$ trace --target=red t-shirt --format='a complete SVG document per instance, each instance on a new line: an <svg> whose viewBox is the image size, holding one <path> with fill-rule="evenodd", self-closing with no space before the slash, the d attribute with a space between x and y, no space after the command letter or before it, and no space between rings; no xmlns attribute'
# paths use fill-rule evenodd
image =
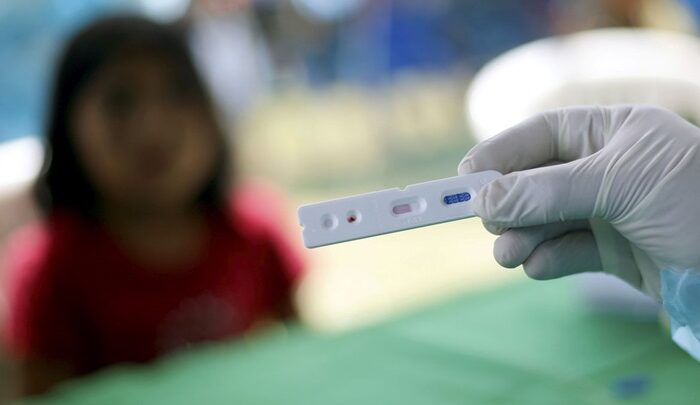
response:
<svg viewBox="0 0 700 405"><path fill-rule="evenodd" d="M301 274L302 265L298 252L279 229L280 208L275 194L248 187L237 191L233 197L231 213L211 213L208 217L208 238L203 254L194 266L170 273L152 271L126 256L104 229L95 223L72 213L56 214L43 224L21 232L11 245L8 273L9 318L7 338L13 351L20 356L48 358L72 364L77 372L84 373L115 363L148 361L162 354L197 342L217 340L242 334L259 321L287 316L292 313L291 297L294 280Z"/></svg>

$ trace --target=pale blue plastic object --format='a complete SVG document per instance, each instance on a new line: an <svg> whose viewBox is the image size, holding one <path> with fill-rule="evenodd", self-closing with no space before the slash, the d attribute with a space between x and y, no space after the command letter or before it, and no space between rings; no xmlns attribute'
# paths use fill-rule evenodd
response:
<svg viewBox="0 0 700 405"><path fill-rule="evenodd" d="M670 320L673 341L700 362L700 271L689 269L678 271L664 268L661 272L661 298Z"/></svg>

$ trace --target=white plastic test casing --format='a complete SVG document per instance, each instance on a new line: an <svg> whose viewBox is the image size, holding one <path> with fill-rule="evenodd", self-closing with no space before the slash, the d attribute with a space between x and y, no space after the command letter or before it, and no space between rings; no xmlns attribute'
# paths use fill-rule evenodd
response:
<svg viewBox="0 0 700 405"><path fill-rule="evenodd" d="M496 171L485 171L477 173L459 176L410 185L403 189L395 188L353 196L303 206L298 209L299 220L303 230L304 245L308 248L312 248L415 228L456 220L473 217L472 200L478 191L485 185L502 175Z"/></svg>

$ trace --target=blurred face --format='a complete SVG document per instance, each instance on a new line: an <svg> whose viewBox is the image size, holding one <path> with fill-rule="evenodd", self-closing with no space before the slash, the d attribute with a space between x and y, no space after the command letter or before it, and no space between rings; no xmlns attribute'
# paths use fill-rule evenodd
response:
<svg viewBox="0 0 700 405"><path fill-rule="evenodd" d="M192 204L212 174L216 153L215 126L204 104L178 74L177 66L163 57L151 56L144 53L130 53L106 64L84 88L78 96L71 118L71 127L75 149L86 173L104 203L118 206L141 212L184 209Z"/></svg>

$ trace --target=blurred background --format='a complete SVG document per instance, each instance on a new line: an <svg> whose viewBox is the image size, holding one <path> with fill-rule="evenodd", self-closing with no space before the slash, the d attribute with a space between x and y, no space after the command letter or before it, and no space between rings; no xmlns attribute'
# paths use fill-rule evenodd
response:
<svg viewBox="0 0 700 405"><path fill-rule="evenodd" d="M505 125L539 109L580 102L658 101L675 107L692 119L696 112L683 107L697 100L697 91L680 101L660 91L673 85L687 89L698 69L686 55L695 40L700 0L492 0L122 0L8 0L0 4L0 241L36 215L25 189L38 169L47 93L54 63L64 41L87 22L106 14L128 11L184 25L199 68L217 101L237 154L242 177L262 180L287 193L289 210L287 230L302 246L294 209L301 204L456 175L457 164L469 148ZM340 331L366 324L451 294L481 288L523 277L520 271L500 269L491 256L492 237L474 219L308 251L311 265L297 298L303 322L322 331ZM629 70L646 64L637 59L628 61L634 67L600 67L604 58L596 58L591 70L561 56L563 52L598 52L615 42L609 37L590 42L588 37L575 37L572 43L535 42L591 30L617 35L613 27L644 28L669 32L668 43L659 40L641 41L640 50L660 47L671 55L665 59L652 51L650 59L665 61L676 68L654 65L652 71L632 75ZM645 88L649 75L664 70L669 82L651 81L652 87ZM634 79L635 88L647 93L630 95L623 79ZM619 38L628 50L640 43L636 38ZM612 82L615 97L601 91L601 82L608 91ZM540 83L551 84L546 93Z"/></svg>

